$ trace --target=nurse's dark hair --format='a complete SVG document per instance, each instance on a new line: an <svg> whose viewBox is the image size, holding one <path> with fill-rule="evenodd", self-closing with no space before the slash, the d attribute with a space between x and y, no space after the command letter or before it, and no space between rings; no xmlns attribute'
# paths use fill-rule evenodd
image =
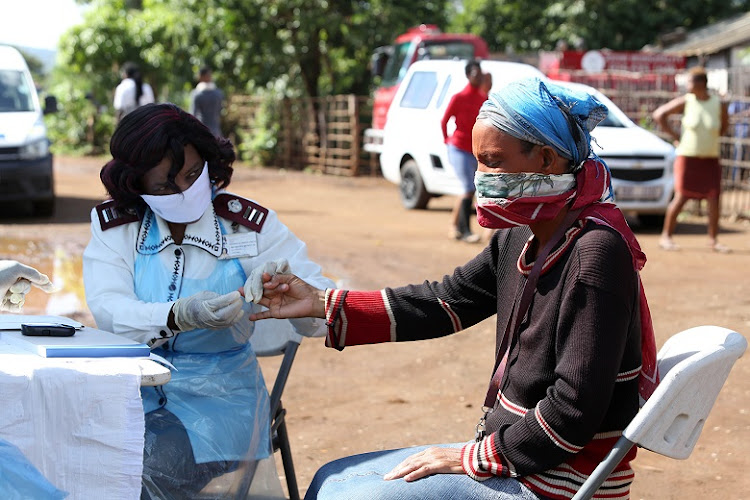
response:
<svg viewBox="0 0 750 500"><path fill-rule="evenodd" d="M209 178L218 190L229 185L233 171L232 164L236 158L232 144L228 139L214 136L209 129L193 116L171 103L144 105L127 114L119 123L110 141L111 160L101 169L100 178L110 196L118 209L143 216L147 206L139 195L144 194L143 183L144 174L158 164L166 157L170 159L171 165L168 175L169 186L176 192L181 192L174 180L184 164L184 147L190 143L197 151L203 160L208 161Z"/></svg>

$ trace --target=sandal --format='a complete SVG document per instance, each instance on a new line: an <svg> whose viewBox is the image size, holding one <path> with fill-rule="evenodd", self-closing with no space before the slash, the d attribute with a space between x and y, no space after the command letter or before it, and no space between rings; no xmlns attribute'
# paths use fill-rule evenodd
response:
<svg viewBox="0 0 750 500"><path fill-rule="evenodd" d="M469 233L464 235L459 239L464 242L473 244L475 243L479 243L482 237L478 234Z"/></svg>
<svg viewBox="0 0 750 500"><path fill-rule="evenodd" d="M669 251L676 251L680 250L680 247L671 240L665 240L663 239L659 241L659 247L664 250Z"/></svg>
<svg viewBox="0 0 750 500"><path fill-rule="evenodd" d="M709 245L713 252L726 254L732 252L731 248L725 245L721 244L717 242L718 243L709 244Z"/></svg>

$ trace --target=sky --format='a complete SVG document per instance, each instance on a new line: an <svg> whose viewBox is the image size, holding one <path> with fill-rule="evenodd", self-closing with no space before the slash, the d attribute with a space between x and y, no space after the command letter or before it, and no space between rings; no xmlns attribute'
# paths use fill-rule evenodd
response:
<svg viewBox="0 0 750 500"><path fill-rule="evenodd" d="M75 0L0 0L0 43L52 50L56 50L58 40L62 33L72 26L82 21L81 7L75 3Z"/></svg>

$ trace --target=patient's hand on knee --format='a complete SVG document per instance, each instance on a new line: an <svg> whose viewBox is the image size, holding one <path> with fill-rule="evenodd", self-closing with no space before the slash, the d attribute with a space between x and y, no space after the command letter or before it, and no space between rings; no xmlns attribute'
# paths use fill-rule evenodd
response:
<svg viewBox="0 0 750 500"><path fill-rule="evenodd" d="M448 448L432 447L408 457L385 476L383 480L390 480L402 478L406 481L413 481L434 474L463 474L464 472L461 461L461 448Z"/></svg>

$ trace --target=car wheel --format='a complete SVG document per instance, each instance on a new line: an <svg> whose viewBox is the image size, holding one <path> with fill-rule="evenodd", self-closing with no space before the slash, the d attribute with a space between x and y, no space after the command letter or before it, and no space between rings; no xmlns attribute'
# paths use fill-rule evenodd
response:
<svg viewBox="0 0 750 500"><path fill-rule="evenodd" d="M416 161L410 159L403 164L401 171L400 193L402 205L408 209L425 209L430 198L430 194L426 190L417 165Z"/></svg>
<svg viewBox="0 0 750 500"><path fill-rule="evenodd" d="M34 202L33 209L34 215L37 216L48 217L54 215L55 211L55 202L54 198L50 199L42 200Z"/></svg>
<svg viewBox="0 0 750 500"><path fill-rule="evenodd" d="M645 227L654 228L659 228L663 227L665 219L665 214L639 214L638 217L640 224Z"/></svg>

